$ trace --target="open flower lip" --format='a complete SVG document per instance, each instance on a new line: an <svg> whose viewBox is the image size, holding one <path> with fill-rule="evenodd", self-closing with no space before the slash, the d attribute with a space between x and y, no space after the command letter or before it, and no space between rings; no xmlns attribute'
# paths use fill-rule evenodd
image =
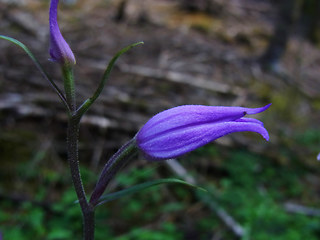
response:
<svg viewBox="0 0 320 240"><path fill-rule="evenodd" d="M267 130L263 127L263 123L256 119L244 117L246 115L256 114L264 111L272 105L270 104L260 108L228 107L193 105L185 105L166 110L154 116L141 128L136 137L138 147L145 157L150 160L157 160L168 159L178 157L196 149L225 135L235 132L249 131L259 133L265 140L269 141L269 136Z"/></svg>
<svg viewBox="0 0 320 240"><path fill-rule="evenodd" d="M76 62L74 55L71 49L68 44L63 37L60 31L57 19L57 10L59 2L59 0L51 0L49 13L50 33L50 51L51 60L62 64L75 64Z"/></svg>

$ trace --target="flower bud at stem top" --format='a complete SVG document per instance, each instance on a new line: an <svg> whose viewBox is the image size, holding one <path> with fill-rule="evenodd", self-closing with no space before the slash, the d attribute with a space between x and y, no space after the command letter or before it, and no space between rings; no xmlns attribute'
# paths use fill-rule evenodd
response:
<svg viewBox="0 0 320 240"><path fill-rule="evenodd" d="M63 65L74 65L76 62L74 55L72 51L60 32L59 26L57 20L57 11L59 0L51 0L49 15L50 31L50 50L51 60L52 60L59 63Z"/></svg>

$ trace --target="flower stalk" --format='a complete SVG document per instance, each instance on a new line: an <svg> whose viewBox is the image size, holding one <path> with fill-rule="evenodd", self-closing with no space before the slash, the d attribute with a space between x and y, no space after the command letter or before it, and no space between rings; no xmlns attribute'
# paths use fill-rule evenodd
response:
<svg viewBox="0 0 320 240"><path fill-rule="evenodd" d="M89 202L92 206L96 206L98 204L99 200L106 188L108 184L119 170L131 160L138 152L138 151L135 138L133 138L120 148L109 160L105 165L101 173L94 190L92 194Z"/></svg>

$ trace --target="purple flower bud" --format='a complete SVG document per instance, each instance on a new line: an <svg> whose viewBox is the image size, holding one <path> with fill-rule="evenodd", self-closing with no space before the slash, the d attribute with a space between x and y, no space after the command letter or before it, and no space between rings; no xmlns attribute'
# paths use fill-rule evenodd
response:
<svg viewBox="0 0 320 240"><path fill-rule="evenodd" d="M51 60L58 62L62 64L75 64L76 62L74 55L72 51L67 43L63 37L60 31L57 20L57 11L59 0L51 0L50 11L49 15L50 31L50 50Z"/></svg>
<svg viewBox="0 0 320 240"><path fill-rule="evenodd" d="M258 108L228 107L207 106L195 105L188 105L176 107L162 112L151 118L141 129L137 134L136 139L137 145L140 150L148 160L163 160L177 157L194 150L216 139L228 134L235 132L250 131L260 133L268 142L269 138L267 130L263 127L263 123L259 120L243 117L247 114L256 114L265 111L271 104Z"/></svg>

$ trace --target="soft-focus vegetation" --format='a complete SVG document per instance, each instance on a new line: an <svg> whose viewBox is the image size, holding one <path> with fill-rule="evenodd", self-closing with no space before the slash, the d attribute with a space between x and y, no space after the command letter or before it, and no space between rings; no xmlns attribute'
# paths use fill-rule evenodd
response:
<svg viewBox="0 0 320 240"><path fill-rule="evenodd" d="M201 149L186 157L181 161L191 173L198 175L206 179L205 184L200 186L208 189L210 193L200 193L213 196L212 200L216 202L235 218L246 229L246 234L242 239L254 239L258 240L271 239L318 239L320 232L320 217L286 212L285 203L292 202L315 207L319 206L315 199L314 186L308 184L311 169L302 168L290 148L280 149L283 154L290 156L290 163L282 163L273 158L249 151L245 148L233 149L211 145ZM23 183L19 183L15 186L25 193L26 199L12 198L1 198L0 225L5 239L17 240L22 239L79 239L81 231L80 213L78 205L73 202L77 199L72 188L68 187L70 179L57 170L62 167L55 164L54 168L48 168L45 153L28 151L25 144L36 137L29 132L25 130L23 142L17 141L15 146L14 137L9 141L6 137L8 133L2 133L1 151L6 157L1 159L5 162L23 155L24 168L19 164L15 170L11 168L10 172L1 167L1 194L4 194L4 180L13 179L23 179ZM148 240L167 239L177 240L182 239L210 239L213 235L218 234L225 239L234 239L233 235L230 231L213 212L209 210L205 203L197 199L197 190L178 185L167 185L153 188L98 207L97 216L97 239L118 239L123 240L144 239ZM124 172L118 175L115 181L117 187L113 191L163 176L173 176L163 164L153 163L131 168L126 168ZM319 144L320 134L318 130L311 129L297 136L299 143L305 145L311 152ZM91 171L83 168L84 179L88 186L92 185L96 177ZM314 169L314 174L318 174L318 170ZM31 163L35 167L28 167Z"/></svg>

